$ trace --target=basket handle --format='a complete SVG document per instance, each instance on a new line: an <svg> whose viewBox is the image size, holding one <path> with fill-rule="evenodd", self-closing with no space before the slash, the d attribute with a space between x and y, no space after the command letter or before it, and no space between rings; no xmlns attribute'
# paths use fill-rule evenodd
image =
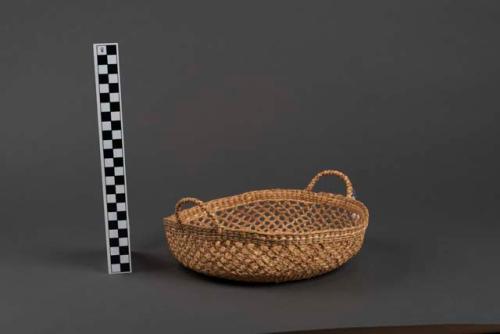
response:
<svg viewBox="0 0 500 334"><path fill-rule="evenodd" d="M324 170L315 175L314 177L310 182L305 189L307 191L313 191L314 187L321 177L325 176L329 176L333 175L338 177L342 179L346 187L346 196L350 198L354 198L354 190L351 182L347 175L337 170Z"/></svg>
<svg viewBox="0 0 500 334"><path fill-rule="evenodd" d="M222 228L217 218L214 214L209 211L205 203L202 201L196 198L189 197L185 197L185 198L180 199L177 203L175 207L175 215L176 219L179 224L183 225L182 220L181 222L180 215L181 207L184 205L189 203L194 204L200 207L203 212L211 219L215 229L220 233L221 231L222 233Z"/></svg>

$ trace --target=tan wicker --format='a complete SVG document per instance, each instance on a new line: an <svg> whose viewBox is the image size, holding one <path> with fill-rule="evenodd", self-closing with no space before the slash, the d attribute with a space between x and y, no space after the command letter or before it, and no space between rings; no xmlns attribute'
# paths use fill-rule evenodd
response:
<svg viewBox="0 0 500 334"><path fill-rule="evenodd" d="M164 225L167 241L173 255L185 266L200 273L233 280L257 282L280 282L310 278L330 271L340 266L356 254L362 246L369 216L368 210L364 204L354 199L352 184L347 176L337 170L326 170L316 175L304 190L282 189L274 189L255 191L205 202L192 198L183 198L177 203L174 215L164 218ZM317 192L313 192L313 188L319 179L326 175L334 175L340 177L346 185L346 195ZM181 210L181 207L188 203L196 204L192 208Z"/></svg>

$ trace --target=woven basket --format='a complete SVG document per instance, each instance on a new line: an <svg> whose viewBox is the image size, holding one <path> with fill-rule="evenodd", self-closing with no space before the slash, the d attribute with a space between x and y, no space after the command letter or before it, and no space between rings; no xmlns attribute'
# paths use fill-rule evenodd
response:
<svg viewBox="0 0 500 334"><path fill-rule="evenodd" d="M205 202L192 198L183 198L177 203L174 214L163 219L167 242L173 255L186 267L204 274L233 280L255 282L280 282L310 278L330 271L340 266L356 254L362 246L369 216L368 210L364 204L354 199L352 184L347 176L337 170L326 170L316 175L304 190L284 189L274 189L255 191ZM317 192L313 192L313 188L319 179L326 175L334 175L340 177L346 185L346 195ZM187 203L195 204L192 208L180 210Z"/></svg>

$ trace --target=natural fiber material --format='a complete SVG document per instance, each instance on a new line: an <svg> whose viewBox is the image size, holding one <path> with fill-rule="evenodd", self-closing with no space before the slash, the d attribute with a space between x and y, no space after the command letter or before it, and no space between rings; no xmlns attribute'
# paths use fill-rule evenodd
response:
<svg viewBox="0 0 500 334"><path fill-rule="evenodd" d="M280 282L310 278L330 271L342 265L359 251L363 243L369 215L365 205L354 199L352 185L348 177L339 171L327 170L316 175L304 190L274 189L255 191L205 202L192 198L183 198L177 203L174 215L164 218L164 225L168 244L174 256L185 266L200 273L233 280L257 282ZM346 195L313 192L313 188L318 180L324 175L334 175L340 177L346 185ZM192 208L181 210L182 206L188 203L196 204Z"/></svg>

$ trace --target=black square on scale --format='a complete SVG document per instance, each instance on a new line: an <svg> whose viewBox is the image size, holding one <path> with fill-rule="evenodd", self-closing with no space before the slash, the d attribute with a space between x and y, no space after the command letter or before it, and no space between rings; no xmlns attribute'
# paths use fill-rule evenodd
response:
<svg viewBox="0 0 500 334"><path fill-rule="evenodd" d="M107 45L106 49L107 51L106 50L107 55L115 55L117 54L117 50L116 45Z"/></svg>

